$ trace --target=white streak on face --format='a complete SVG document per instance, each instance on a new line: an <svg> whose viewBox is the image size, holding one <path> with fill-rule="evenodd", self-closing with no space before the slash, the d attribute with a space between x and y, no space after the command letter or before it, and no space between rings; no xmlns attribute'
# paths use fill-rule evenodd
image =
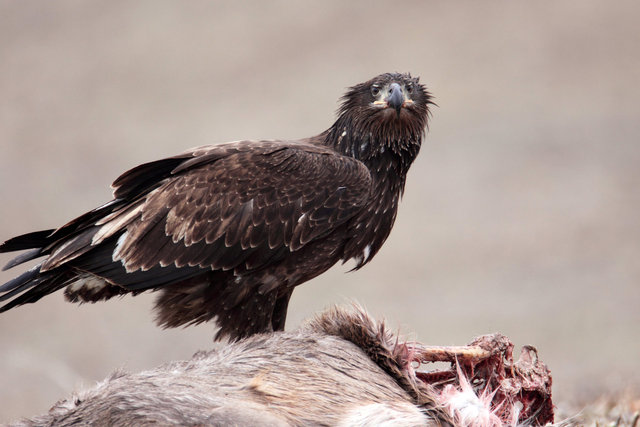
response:
<svg viewBox="0 0 640 427"><path fill-rule="evenodd" d="M298 218L297 222L299 223L303 221L306 215L307 214L303 214Z"/></svg>
<svg viewBox="0 0 640 427"><path fill-rule="evenodd" d="M347 134L346 130L342 132L341 137L347 136L345 135Z"/></svg>

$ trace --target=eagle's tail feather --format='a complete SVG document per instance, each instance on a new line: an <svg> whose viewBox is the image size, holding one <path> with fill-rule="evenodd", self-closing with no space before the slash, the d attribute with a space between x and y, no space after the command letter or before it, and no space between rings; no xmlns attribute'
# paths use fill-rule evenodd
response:
<svg viewBox="0 0 640 427"><path fill-rule="evenodd" d="M37 258L41 256L43 249L39 247L37 247L26 252L10 260L6 265L2 267L2 271L4 271L26 262Z"/></svg>
<svg viewBox="0 0 640 427"><path fill-rule="evenodd" d="M0 307L0 313L4 312L19 305L36 302L43 297L64 287L66 283L65 279L62 274L48 272L40 273L40 264L22 274L14 279L0 286L0 301L5 301L16 296L17 297Z"/></svg>
<svg viewBox="0 0 640 427"><path fill-rule="evenodd" d="M45 230L33 232L14 237L0 244L0 253L19 251L29 249L29 251L18 256L9 261L1 270L4 271L23 263L31 260L37 258L42 255L43 249L46 246L50 243L50 237L54 232L56 230L51 229L49 230Z"/></svg>
<svg viewBox="0 0 640 427"><path fill-rule="evenodd" d="M35 248L41 248L49 243L49 237L54 233L55 229L48 229L50 230L45 230L33 232L14 237L0 244L0 253L17 251Z"/></svg>
<svg viewBox="0 0 640 427"><path fill-rule="evenodd" d="M125 203L120 199L115 199L82 215L57 229L51 229L33 232L14 237L0 244L0 253L12 252L30 249L31 250L14 258L5 265L2 270L6 270L33 259L43 256L51 254L52 249L67 242L86 242L87 236L91 237L95 232L95 228L96 222L111 214ZM67 247L65 253L68 255L73 249L78 252L77 247Z"/></svg>
<svg viewBox="0 0 640 427"><path fill-rule="evenodd" d="M0 293L5 293L2 295L0 295L0 301L6 300L12 296L31 287L36 285L39 274L39 266L36 267L25 272L13 279L0 286Z"/></svg>

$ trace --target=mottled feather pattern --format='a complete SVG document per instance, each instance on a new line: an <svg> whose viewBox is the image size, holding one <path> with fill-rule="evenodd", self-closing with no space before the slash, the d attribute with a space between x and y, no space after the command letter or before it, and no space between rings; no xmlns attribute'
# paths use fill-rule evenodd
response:
<svg viewBox="0 0 640 427"><path fill-rule="evenodd" d="M235 152L227 156L217 155L215 162L195 165L151 192L141 206L139 219L128 226L128 235L113 259L123 261L128 271L151 268L156 264L196 265L225 270L237 268L255 251L270 251L284 245L291 251L298 250L311 240L319 237L347 219L366 202L371 184L370 172L360 163L349 158L330 155L314 146L299 144L275 151L268 143L259 142L254 149L248 141L245 145L248 151ZM228 250L209 251L209 257L202 257L202 241ZM265 266L253 263L245 266L246 270ZM228 257L229 249L238 256ZM146 248L161 248L157 251L151 252ZM202 154L211 157L211 149ZM267 154L257 157L261 149Z"/></svg>

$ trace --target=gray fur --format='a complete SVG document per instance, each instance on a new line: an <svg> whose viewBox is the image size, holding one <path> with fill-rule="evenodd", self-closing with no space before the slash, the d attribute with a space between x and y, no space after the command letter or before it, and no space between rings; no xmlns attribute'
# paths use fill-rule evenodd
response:
<svg viewBox="0 0 640 427"><path fill-rule="evenodd" d="M367 425L407 426L416 425L438 425L447 417L434 408L429 389L417 387L409 378L411 374L403 369L402 352L397 351L396 338L358 309L353 312L335 308L313 320L298 331L261 334L230 344L221 349L198 353L190 360L169 363L152 370L133 374L118 371L91 389L83 391L57 403L47 414L16 422L16 426L137 425L263 425L268 426L313 425L342 426Z"/></svg>

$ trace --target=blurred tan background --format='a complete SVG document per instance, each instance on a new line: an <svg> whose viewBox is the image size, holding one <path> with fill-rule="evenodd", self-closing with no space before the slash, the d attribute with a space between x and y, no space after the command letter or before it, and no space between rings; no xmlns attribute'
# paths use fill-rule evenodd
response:
<svg viewBox="0 0 640 427"><path fill-rule="evenodd" d="M347 274L343 265L298 288L289 307L288 330L330 304L357 300L409 336L431 344L464 344L478 334L501 331L519 345L534 344L553 372L557 402L604 390L617 390L640 384L640 190L640 3L596 0L517 2L303 2L31 1L0 1L0 241L25 232L55 227L110 199L109 183L125 169L199 145L239 139L298 138L318 133L332 124L337 101L347 87L389 70L418 74L437 98L430 132L408 179L407 189L392 236L373 262L359 272ZM118 366L138 371L212 347L213 325L161 331L151 321L152 294L88 306L68 305L60 293L0 315L0 422L42 412L73 389L94 384ZM0 273L2 283L23 270ZM12 257L3 253L2 265Z"/></svg>

